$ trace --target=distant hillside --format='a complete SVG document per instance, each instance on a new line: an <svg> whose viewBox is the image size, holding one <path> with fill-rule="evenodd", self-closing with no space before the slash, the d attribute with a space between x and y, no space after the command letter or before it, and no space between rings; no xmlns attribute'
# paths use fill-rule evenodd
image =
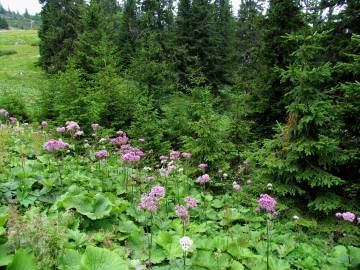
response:
<svg viewBox="0 0 360 270"><path fill-rule="evenodd" d="M26 10L24 14L19 14L18 12L14 12L9 10L7 10L0 4L0 17L4 18L7 22L9 26L9 27L13 28L26 29L38 29L40 26L40 15L38 14L34 15L30 15Z"/></svg>

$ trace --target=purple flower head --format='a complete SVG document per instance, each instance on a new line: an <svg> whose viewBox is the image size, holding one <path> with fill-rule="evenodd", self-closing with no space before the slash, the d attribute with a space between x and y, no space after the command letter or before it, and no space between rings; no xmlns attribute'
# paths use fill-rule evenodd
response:
<svg viewBox="0 0 360 270"><path fill-rule="evenodd" d="M198 169L199 168L203 170L207 168L209 166L207 164L203 163L202 163L198 165Z"/></svg>
<svg viewBox="0 0 360 270"><path fill-rule="evenodd" d="M84 135L84 132L79 130L77 131L76 131L74 135L76 136L80 136Z"/></svg>
<svg viewBox="0 0 360 270"><path fill-rule="evenodd" d="M147 182L152 182L156 179L155 178L154 176L150 176L146 177L144 181Z"/></svg>
<svg viewBox="0 0 360 270"><path fill-rule="evenodd" d="M61 133L65 132L66 130L66 128L64 127L58 127L57 129L56 127L56 132Z"/></svg>
<svg viewBox="0 0 360 270"><path fill-rule="evenodd" d="M358 217L357 220L358 224L360 224L360 217Z"/></svg>
<svg viewBox="0 0 360 270"><path fill-rule="evenodd" d="M266 212L270 212L274 214L276 212L275 207L277 203L277 201L273 198L267 194L262 194L261 193L260 198L258 201L260 208L265 210Z"/></svg>
<svg viewBox="0 0 360 270"><path fill-rule="evenodd" d="M65 149L69 147L69 144L64 142L61 140L51 140L45 143L44 142L44 147L47 151L51 152L56 151L61 149Z"/></svg>
<svg viewBox="0 0 360 270"><path fill-rule="evenodd" d="M94 133L96 134L98 130L100 127L100 125L96 123L95 123L91 125L91 129L92 128Z"/></svg>
<svg viewBox="0 0 360 270"><path fill-rule="evenodd" d="M127 152L129 153L124 153L126 154L122 155L121 160L126 161L132 163L130 162L135 162L139 161L141 157L138 155L137 155L133 152Z"/></svg>
<svg viewBox="0 0 360 270"><path fill-rule="evenodd" d="M129 140L127 136L125 135L121 136L120 136L113 138L109 139L110 143L115 145L126 144L128 141Z"/></svg>
<svg viewBox="0 0 360 270"><path fill-rule="evenodd" d="M172 160L175 160L179 158L181 153L178 151L171 151L169 157L170 155L170 159Z"/></svg>
<svg viewBox="0 0 360 270"><path fill-rule="evenodd" d="M67 130L72 132L76 132L75 131L80 129L80 127L78 123L74 121L68 121L65 123L66 129Z"/></svg>
<svg viewBox="0 0 360 270"><path fill-rule="evenodd" d="M188 211L186 207L182 205L176 205L176 210L175 212L177 217L178 217L184 222L188 222L190 218L189 213L188 215Z"/></svg>
<svg viewBox="0 0 360 270"><path fill-rule="evenodd" d="M182 157L186 159L190 159L192 155L192 154L187 152L183 152L185 153L182 153Z"/></svg>
<svg viewBox="0 0 360 270"><path fill-rule="evenodd" d="M342 213L338 212L334 215L338 218L342 218Z"/></svg>
<svg viewBox="0 0 360 270"><path fill-rule="evenodd" d="M140 208L143 209L147 210L151 212L156 212L159 205L159 203L158 199L154 196L150 194L146 193L142 194L139 205Z"/></svg>
<svg viewBox="0 0 360 270"><path fill-rule="evenodd" d="M43 129L49 124L45 121L42 121L40 124L40 128Z"/></svg>
<svg viewBox="0 0 360 270"><path fill-rule="evenodd" d="M198 202L196 199L190 196L186 197L184 199L187 205L187 207L191 209L196 207Z"/></svg>
<svg viewBox="0 0 360 270"><path fill-rule="evenodd" d="M17 122L17 118L15 117L9 117L10 122L14 124Z"/></svg>
<svg viewBox="0 0 360 270"><path fill-rule="evenodd" d="M238 182L233 182L232 187L233 185L233 189L238 190L242 189L241 188L240 184L236 183Z"/></svg>
<svg viewBox="0 0 360 270"><path fill-rule="evenodd" d="M353 222L356 218L355 214L354 214L351 212L344 212L346 213L342 213L342 216L344 220L349 222Z"/></svg>
<svg viewBox="0 0 360 270"><path fill-rule="evenodd" d="M196 179L196 183L203 184L204 184L210 181L210 178L208 174L203 174L205 175L200 176Z"/></svg>
<svg viewBox="0 0 360 270"><path fill-rule="evenodd" d="M97 159L102 160L107 159L105 158L109 157L109 153L105 150L100 150L96 152L95 155Z"/></svg>
<svg viewBox="0 0 360 270"><path fill-rule="evenodd" d="M254 209L256 210L255 211L258 213L262 210L258 207Z"/></svg>
<svg viewBox="0 0 360 270"><path fill-rule="evenodd" d="M166 156L162 156L164 155L160 156L160 160L163 161L169 160L168 159L168 157Z"/></svg>
<svg viewBox="0 0 360 270"><path fill-rule="evenodd" d="M155 185L157 186L152 187L150 194L151 195L155 197L164 197L165 195L165 188L159 185Z"/></svg>
<svg viewBox="0 0 360 270"><path fill-rule="evenodd" d="M146 142L145 141L145 139L143 138L139 138L139 142L142 143Z"/></svg>

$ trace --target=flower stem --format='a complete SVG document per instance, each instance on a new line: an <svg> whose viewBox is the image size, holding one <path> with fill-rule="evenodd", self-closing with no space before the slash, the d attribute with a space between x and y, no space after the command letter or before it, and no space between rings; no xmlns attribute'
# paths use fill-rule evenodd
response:
<svg viewBox="0 0 360 270"><path fill-rule="evenodd" d="M267 258L266 257L267 266L267 270L269 270L269 254L270 246L269 231L269 220L267 216L266 220L266 224L267 236L267 250L266 254Z"/></svg>

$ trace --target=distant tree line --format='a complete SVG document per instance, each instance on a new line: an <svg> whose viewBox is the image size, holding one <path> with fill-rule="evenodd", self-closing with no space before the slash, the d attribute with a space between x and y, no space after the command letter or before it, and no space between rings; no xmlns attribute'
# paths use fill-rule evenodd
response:
<svg viewBox="0 0 360 270"><path fill-rule="evenodd" d="M10 27L21 29L38 29L40 26L41 19L39 14L34 15L30 15L27 10L27 8L24 13L25 14L22 14L8 10L7 10L0 4L0 29L2 28L7 29ZM8 27L3 27L5 26L5 21L7 26Z"/></svg>

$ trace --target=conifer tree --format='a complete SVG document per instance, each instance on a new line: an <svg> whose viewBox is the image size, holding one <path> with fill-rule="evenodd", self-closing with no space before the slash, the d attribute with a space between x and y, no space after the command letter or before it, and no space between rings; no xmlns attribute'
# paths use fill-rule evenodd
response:
<svg viewBox="0 0 360 270"><path fill-rule="evenodd" d="M295 51L295 61L285 69L281 70L281 80L290 82L291 88L286 94L288 102L286 124L278 129L277 133L272 140L266 140L262 149L255 154L256 159L261 167L261 174L264 180L275 183L272 190L280 195L294 195L301 196L310 209L327 213L335 210L346 204L339 195L339 191L343 188L345 181L338 171L339 166L346 164L352 158L352 153L342 147L340 132L341 124L339 111L335 105L329 82L332 75L332 65L322 59L322 53L325 49L320 45L325 33L319 34L315 33L308 36L304 35L290 35L289 39L302 45Z"/></svg>
<svg viewBox="0 0 360 270"><path fill-rule="evenodd" d="M123 70L129 67L137 49L138 48L139 28L138 14L137 9L136 0L126 0L124 4L124 8L121 19L119 35L119 51L121 66Z"/></svg>
<svg viewBox="0 0 360 270"><path fill-rule="evenodd" d="M216 55L213 56L216 57L215 68L213 71L214 75L214 81L217 87L219 87L219 84L227 84L232 82L232 78L234 62L234 43L235 25L235 21L232 15L231 2L228 0L216 0L214 4L215 6L215 25L216 51Z"/></svg>
<svg viewBox="0 0 360 270"><path fill-rule="evenodd" d="M4 18L0 16L0 29L9 29L9 26L5 18Z"/></svg>
<svg viewBox="0 0 360 270"><path fill-rule="evenodd" d="M65 70L65 67L69 56L73 53L74 47L74 43L78 36L81 26L80 14L84 4L83 0L65 1L67 0L41 0L40 2L44 5L41 14L42 23L39 31L40 43L39 45L40 49L40 64L46 71L54 73Z"/></svg>
<svg viewBox="0 0 360 270"><path fill-rule="evenodd" d="M264 22L264 39L261 57L267 68L261 76L264 76L266 88L264 89L259 88L260 93L255 94L259 97L256 105L257 111L253 116L261 126L260 132L266 137L272 134L272 129L276 120L284 121L286 115L284 95L287 85L280 83L279 74L276 72L277 68L284 68L292 62L292 58L291 54L296 50L297 46L295 42L286 39L285 35L298 32L304 27L303 19L298 0L271 0L266 20Z"/></svg>

